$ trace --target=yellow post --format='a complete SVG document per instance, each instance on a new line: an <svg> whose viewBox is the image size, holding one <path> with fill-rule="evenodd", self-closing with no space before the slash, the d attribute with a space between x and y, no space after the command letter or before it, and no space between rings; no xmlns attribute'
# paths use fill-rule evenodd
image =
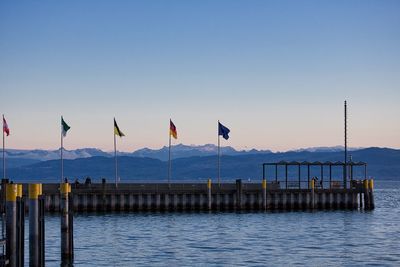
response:
<svg viewBox="0 0 400 267"><path fill-rule="evenodd" d="M311 189L315 189L315 180L313 179L310 181L311 185Z"/></svg>
<svg viewBox="0 0 400 267"><path fill-rule="evenodd" d="M41 195L41 184L29 184L28 188L29 202L29 259L30 265L35 266L40 266L41 252L42 244L40 243L45 241L41 239L41 234L39 204L39 195Z"/></svg>
<svg viewBox="0 0 400 267"><path fill-rule="evenodd" d="M60 190L61 194L68 194L70 192L70 188L71 188L69 183L61 183L60 186Z"/></svg>
<svg viewBox="0 0 400 267"><path fill-rule="evenodd" d="M6 201L8 201L15 202L18 192L18 188L17 184L7 184L6 187Z"/></svg>
<svg viewBox="0 0 400 267"><path fill-rule="evenodd" d="M22 184L17 184L17 197L23 198L22 197L23 193L23 188Z"/></svg>
<svg viewBox="0 0 400 267"><path fill-rule="evenodd" d="M61 218L61 256L62 262L68 265L72 262L73 256L73 239L72 224L69 203L69 194L71 191L71 187L69 183L60 183L60 190L61 198L60 196Z"/></svg>
<svg viewBox="0 0 400 267"><path fill-rule="evenodd" d="M208 210L211 210L212 208L212 197L211 188L212 186L211 179L208 179L207 184L207 197L208 203L207 207L208 205Z"/></svg>
<svg viewBox="0 0 400 267"><path fill-rule="evenodd" d="M373 190L374 188L374 180L373 179L369 179L369 184L368 185L370 190Z"/></svg>
<svg viewBox="0 0 400 267"><path fill-rule="evenodd" d="M18 192L18 188L17 184L7 184L6 187L6 246L6 257L9 262L9 266L17 266L18 259L17 250L17 203L16 201Z"/></svg>
<svg viewBox="0 0 400 267"><path fill-rule="evenodd" d="M42 194L41 193L42 185L40 184L29 184L29 199L38 199L38 196Z"/></svg>
<svg viewBox="0 0 400 267"><path fill-rule="evenodd" d="M263 209L266 210L267 208L267 197L266 192L267 184L266 179L263 179L262 182L262 189L263 205Z"/></svg>
<svg viewBox="0 0 400 267"><path fill-rule="evenodd" d="M374 204L374 197L373 193L374 183L373 179L370 179L369 182L369 206L370 204L369 208L372 210L373 210L375 205Z"/></svg>
<svg viewBox="0 0 400 267"><path fill-rule="evenodd" d="M315 180L313 179L310 181L311 185L311 209L314 209L315 205Z"/></svg>

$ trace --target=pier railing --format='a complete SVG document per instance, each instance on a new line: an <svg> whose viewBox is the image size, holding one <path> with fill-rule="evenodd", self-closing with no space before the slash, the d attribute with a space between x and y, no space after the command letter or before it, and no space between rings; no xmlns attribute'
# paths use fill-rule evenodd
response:
<svg viewBox="0 0 400 267"><path fill-rule="evenodd" d="M352 161L344 163L339 161L335 162L322 162L316 161L312 162L306 161L301 162L297 161L279 161L281 162L267 163L263 163L263 179L270 181L274 181L280 184L281 188L287 189L294 188L300 189L305 188L310 189L311 180L314 180L316 188L326 189L351 188L355 185L353 181L367 179L367 164L364 162L354 162Z"/></svg>

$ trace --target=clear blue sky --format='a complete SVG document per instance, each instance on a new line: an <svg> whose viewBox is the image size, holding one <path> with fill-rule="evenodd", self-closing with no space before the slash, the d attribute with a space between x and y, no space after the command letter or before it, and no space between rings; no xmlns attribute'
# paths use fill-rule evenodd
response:
<svg viewBox="0 0 400 267"><path fill-rule="evenodd" d="M349 144L356 147L375 146L400 147L400 1L141 1L20 1L2 0L0 4L0 112L5 114L11 129L7 147L20 148L57 148L59 144L60 118L61 114L72 127L65 141L66 148L96 147L111 151L113 147L112 119L114 115L126 137L119 141L119 149L128 151L143 147L160 147L167 144L169 118L173 118L178 130L179 142L190 144L216 143L217 119L231 129L231 138L222 144L240 148L259 148L282 150L302 147L339 145L343 143L343 99L349 101Z"/></svg>

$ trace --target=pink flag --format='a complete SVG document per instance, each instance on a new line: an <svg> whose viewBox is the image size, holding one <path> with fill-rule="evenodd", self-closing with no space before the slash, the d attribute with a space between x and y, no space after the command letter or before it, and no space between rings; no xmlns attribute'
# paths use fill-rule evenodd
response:
<svg viewBox="0 0 400 267"><path fill-rule="evenodd" d="M8 137L10 133L10 131L8 125L3 115L3 132L5 132Z"/></svg>

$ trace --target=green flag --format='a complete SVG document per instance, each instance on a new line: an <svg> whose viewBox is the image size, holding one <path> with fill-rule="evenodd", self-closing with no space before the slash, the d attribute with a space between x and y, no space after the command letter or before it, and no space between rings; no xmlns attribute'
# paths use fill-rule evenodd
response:
<svg viewBox="0 0 400 267"><path fill-rule="evenodd" d="M61 117L61 123L62 133L63 137L65 137L67 133L67 132L70 128L70 127L64 120L62 116Z"/></svg>

